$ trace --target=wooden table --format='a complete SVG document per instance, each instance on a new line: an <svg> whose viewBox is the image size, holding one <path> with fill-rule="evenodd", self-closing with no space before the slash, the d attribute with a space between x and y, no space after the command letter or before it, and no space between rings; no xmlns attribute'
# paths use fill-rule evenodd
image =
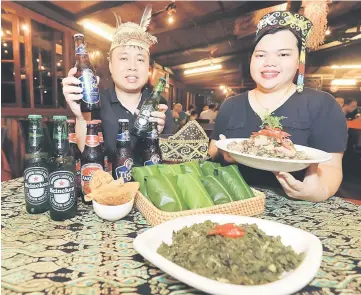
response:
<svg viewBox="0 0 361 295"><path fill-rule="evenodd" d="M35 215L27 214L24 207L24 195L22 179L16 179L2 183L2 242L2 294L70 294L125 294L129 295L146 294L167 295L204 294L172 278L144 260L134 249L132 242L137 235L150 227L140 213L135 209L125 218L116 222L107 222L97 217L91 207L80 204L78 215L73 219L63 222L53 222L47 213ZM322 240L324 253L322 265L316 277L296 295L347 294L361 294L361 234L361 207L335 197L323 203L313 203L290 200L269 190L263 190L267 196L265 212L259 218L273 220L300 228L318 236Z"/></svg>
<svg viewBox="0 0 361 295"><path fill-rule="evenodd" d="M361 119L355 119L357 120L347 121L347 124L348 128L353 129L361 129Z"/></svg>

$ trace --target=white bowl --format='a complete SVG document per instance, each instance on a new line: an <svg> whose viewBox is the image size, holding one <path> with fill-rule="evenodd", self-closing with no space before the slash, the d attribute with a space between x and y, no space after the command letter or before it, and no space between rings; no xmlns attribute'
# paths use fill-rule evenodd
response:
<svg viewBox="0 0 361 295"><path fill-rule="evenodd" d="M101 218L110 221L115 221L120 219L124 217L129 214L132 209L134 202L134 198L132 198L131 201L121 205L113 206L104 205L100 204L93 200L92 202L95 213Z"/></svg>
<svg viewBox="0 0 361 295"><path fill-rule="evenodd" d="M231 215L215 214L209 215L196 215L183 217L168 221L152 228L137 236L133 243L136 250L148 261L173 277L182 282L209 294L226 295L246 294L249 295L283 295L292 294L298 291L307 285L316 275L321 263L322 257L322 243L317 237L305 231L286 225L272 221L255 218ZM190 271L170 261L157 253L157 249L164 242L171 245L173 231L177 231L187 226L203 222L208 220L222 224L228 223L243 224L256 224L267 234L273 236L280 236L283 244L287 246L291 246L297 253L305 252L305 257L299 266L295 269L282 275L279 280L263 285L247 286L224 283L201 276Z"/></svg>
<svg viewBox="0 0 361 295"><path fill-rule="evenodd" d="M295 145L296 151L302 151L311 159L307 160L297 160L274 158L257 156L239 152L232 151L227 148L228 144L235 141L240 142L247 140L246 138L230 138L216 141L216 146L220 149L224 151L229 153L232 158L239 163L244 165L250 167L262 170L276 172L292 172L302 170L306 168L310 165L315 163L319 163L328 161L333 157L329 153L316 149L299 145Z"/></svg>

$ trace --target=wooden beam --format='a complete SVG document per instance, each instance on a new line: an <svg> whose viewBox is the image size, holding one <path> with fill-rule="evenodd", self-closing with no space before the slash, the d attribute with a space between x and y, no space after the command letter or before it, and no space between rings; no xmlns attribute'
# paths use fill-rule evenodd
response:
<svg viewBox="0 0 361 295"><path fill-rule="evenodd" d="M27 118L28 115L36 113L41 115L45 117L51 117L55 115L63 115L74 118L74 114L71 111L66 109L60 108L55 109L55 108L50 109L42 108L30 108L2 107L1 110L1 116L7 118Z"/></svg>
<svg viewBox="0 0 361 295"><path fill-rule="evenodd" d="M28 31L25 32L24 40L25 56L25 63L26 79L27 99L29 100L30 104L30 108L34 108L34 89L33 76L32 45L32 33L31 18L27 16L24 20L25 25L28 27Z"/></svg>
<svg viewBox="0 0 361 295"><path fill-rule="evenodd" d="M17 107L22 107L21 81L21 72L20 51L20 24L19 17L14 15L13 16L12 25L13 47L14 69L15 88L16 104Z"/></svg>
<svg viewBox="0 0 361 295"><path fill-rule="evenodd" d="M52 85L52 100L53 104L57 109L59 105L58 102L58 91L57 74L56 49L57 36L57 32L54 32L53 30L52 34L51 47L52 45L51 58L51 65Z"/></svg>
<svg viewBox="0 0 361 295"><path fill-rule="evenodd" d="M115 7L119 7L125 4L129 3L133 3L135 1L120 1L122 2L116 1L100 1L100 2L93 5L89 7L84 9L80 12L76 14L75 14L74 18L76 21L81 19L85 17L90 17L90 15L94 14L94 13L102 11L102 12L107 9L110 9Z"/></svg>

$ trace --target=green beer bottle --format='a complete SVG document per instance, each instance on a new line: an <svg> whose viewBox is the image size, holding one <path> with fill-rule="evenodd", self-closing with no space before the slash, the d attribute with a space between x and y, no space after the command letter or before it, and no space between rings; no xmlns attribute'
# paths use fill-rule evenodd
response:
<svg viewBox="0 0 361 295"><path fill-rule="evenodd" d="M160 102L161 94L165 88L166 80L164 77L160 78L158 83L151 94L149 98L145 100L141 108L139 115L135 120L133 128L131 129L131 133L136 136L144 138L148 135L146 134L151 131L151 126L149 122L149 117L150 119L151 112L158 110L159 100Z"/></svg>

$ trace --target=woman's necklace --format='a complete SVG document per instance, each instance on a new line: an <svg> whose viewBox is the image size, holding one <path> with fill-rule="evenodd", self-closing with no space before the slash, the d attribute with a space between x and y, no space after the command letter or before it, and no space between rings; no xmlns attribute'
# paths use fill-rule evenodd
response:
<svg viewBox="0 0 361 295"><path fill-rule="evenodd" d="M259 100L257 96L257 89L255 89L254 96L257 102L265 111L265 112L264 116L269 115L274 111L270 112L270 108L265 107ZM293 85L292 83L287 89L282 98L279 102L279 103L275 109L276 109L281 105L283 104L286 99L288 99L289 96L288 95Z"/></svg>

